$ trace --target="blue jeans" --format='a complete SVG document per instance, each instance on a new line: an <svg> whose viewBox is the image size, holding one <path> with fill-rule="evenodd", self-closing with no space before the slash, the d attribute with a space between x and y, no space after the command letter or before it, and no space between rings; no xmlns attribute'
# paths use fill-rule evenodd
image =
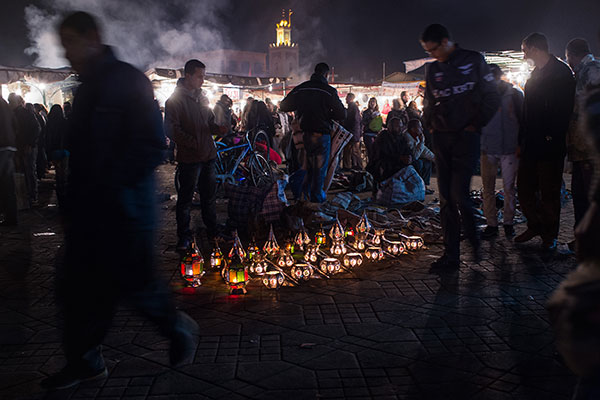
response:
<svg viewBox="0 0 600 400"><path fill-rule="evenodd" d="M424 182L427 187L430 183L430 180L432 172L432 161L425 159L416 159L412 164L416 171L420 175Z"/></svg>
<svg viewBox="0 0 600 400"><path fill-rule="evenodd" d="M326 135L319 133L304 133L303 139L307 157L307 174L305 184L308 188L311 202L316 202L323 203L326 199L326 194L323 188L325 178L327 171L330 153L331 141L330 135Z"/></svg>
<svg viewBox="0 0 600 400"><path fill-rule="evenodd" d="M192 163L179 163L177 167L179 171L179 189L176 207L177 234L179 238L186 238L191 239L193 234L190 229L191 209L194 192L197 188L200 195L202 215L203 221L207 229L207 233L209 238L213 237L216 233L217 226L216 207L216 181L215 160L211 160L206 162Z"/></svg>

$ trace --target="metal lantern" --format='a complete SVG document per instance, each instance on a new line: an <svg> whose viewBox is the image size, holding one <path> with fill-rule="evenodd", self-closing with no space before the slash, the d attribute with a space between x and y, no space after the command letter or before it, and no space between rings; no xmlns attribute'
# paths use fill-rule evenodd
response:
<svg viewBox="0 0 600 400"><path fill-rule="evenodd" d="M418 236L408 236L407 239L407 248L414 251L414 250L418 250L422 249L424 245L424 239Z"/></svg>
<svg viewBox="0 0 600 400"><path fill-rule="evenodd" d="M335 257L340 256L341 256L347 253L347 249L345 244L343 240L339 239L340 240L335 240L330 248L330 254Z"/></svg>
<svg viewBox="0 0 600 400"><path fill-rule="evenodd" d="M211 254L210 259L210 267L214 269L217 269L222 267L224 263L224 256L219 246L217 241L215 241L215 246Z"/></svg>
<svg viewBox="0 0 600 400"><path fill-rule="evenodd" d="M318 245L325 245L327 241L327 237L325 232L321 226L319 230L316 234L315 237L315 243Z"/></svg>
<svg viewBox="0 0 600 400"><path fill-rule="evenodd" d="M356 231L356 236L360 239L365 241L371 228L371 225L368 219L366 212L364 211L361 218L357 224L355 229Z"/></svg>
<svg viewBox="0 0 600 400"><path fill-rule="evenodd" d="M368 247L365 251L365 255L369 260L374 261L378 261L383 259L384 257L383 249L380 247L370 246L372 247Z"/></svg>
<svg viewBox="0 0 600 400"><path fill-rule="evenodd" d="M386 240L384 243L384 250L393 255L399 255L404 253L405 251L405 244L401 241L396 241Z"/></svg>
<svg viewBox="0 0 600 400"><path fill-rule="evenodd" d="M347 224L345 228L344 235L346 237L353 237L355 236L355 232L353 226L349 224Z"/></svg>
<svg viewBox="0 0 600 400"><path fill-rule="evenodd" d="M295 250L295 244L294 242L290 240L286 240L284 247L286 251L290 254L294 254Z"/></svg>
<svg viewBox="0 0 600 400"><path fill-rule="evenodd" d="M340 261L336 258L330 257L328 257L321 260L320 265L320 269L323 273L330 274L336 274L336 273L340 272L341 266Z"/></svg>
<svg viewBox="0 0 600 400"><path fill-rule="evenodd" d="M343 261L343 263L344 267L349 268L353 268L359 266L363 263L363 257L361 254L356 252L351 252L353 253L348 253L344 256Z"/></svg>
<svg viewBox="0 0 600 400"><path fill-rule="evenodd" d="M278 244L274 234L272 225L271 224L268 238L263 247L263 249L267 256L274 256L279 253L280 248Z"/></svg>
<svg viewBox="0 0 600 400"><path fill-rule="evenodd" d="M254 239L254 237L248 246L247 251L247 258L248 260L253 261L258 257L259 257L261 252Z"/></svg>
<svg viewBox="0 0 600 400"><path fill-rule="evenodd" d="M318 254L319 246L317 245L308 245L305 252L304 257L305 261L313 263L316 263L318 259Z"/></svg>
<svg viewBox="0 0 600 400"><path fill-rule="evenodd" d="M371 240L370 242L375 246L381 246L383 242L384 238L384 235L386 230L381 228L374 228L373 231L374 231L374 235Z"/></svg>
<svg viewBox="0 0 600 400"><path fill-rule="evenodd" d="M329 236L333 242L343 239L345 235L344 234L344 230L338 218L336 218L336 220L331 228L329 232Z"/></svg>
<svg viewBox="0 0 600 400"><path fill-rule="evenodd" d="M245 287L249 279L248 268L243 261L244 260L236 252L223 269L222 272L223 279L230 288L230 292L233 294L247 293Z"/></svg>
<svg viewBox="0 0 600 400"><path fill-rule="evenodd" d="M310 264L306 263L297 263L292 267L291 271L291 275L297 280L308 280L312 277L313 273L314 273L313 268Z"/></svg>
<svg viewBox="0 0 600 400"><path fill-rule="evenodd" d="M284 274L280 271L270 266L268 270L262 275L261 279L265 287L269 289L279 289L283 284L285 280Z"/></svg>
<svg viewBox="0 0 600 400"><path fill-rule="evenodd" d="M264 274L267 269L268 263L263 256L257 256L254 260L250 265L249 267L249 271L250 275L255 276L260 276Z"/></svg>
<svg viewBox="0 0 600 400"><path fill-rule="evenodd" d="M244 249L236 229L233 234L234 238L233 239L233 245L229 253L229 259L232 259L234 256L234 254L237 254L242 260L246 258L246 253Z"/></svg>
<svg viewBox="0 0 600 400"><path fill-rule="evenodd" d="M366 241L363 239L359 239L357 234L357 236L355 238L354 246L357 250L362 251L364 251L366 248Z"/></svg>
<svg viewBox="0 0 600 400"><path fill-rule="evenodd" d="M283 248L280 252L279 256L276 263L280 268L287 267L291 267L294 263L294 259L292 255L284 249Z"/></svg>
<svg viewBox="0 0 600 400"><path fill-rule="evenodd" d="M295 235L294 240L295 248L301 250L299 251L304 251L306 245L308 245L311 241L309 236L305 229L302 229Z"/></svg>
<svg viewBox="0 0 600 400"><path fill-rule="evenodd" d="M200 280L204 273L204 260L201 254L198 250L194 241L191 246L184 255L181 260L180 267L181 274L187 285L192 287L196 287L202 285Z"/></svg>

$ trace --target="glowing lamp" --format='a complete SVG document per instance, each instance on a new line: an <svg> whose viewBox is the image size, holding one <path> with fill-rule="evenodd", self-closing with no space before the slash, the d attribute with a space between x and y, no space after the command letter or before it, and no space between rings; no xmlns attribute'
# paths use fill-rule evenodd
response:
<svg viewBox="0 0 600 400"><path fill-rule="evenodd" d="M232 259L237 254L242 260L246 258L246 253L244 249L240 239L238 235L237 230L234 231L233 245L229 253L229 259Z"/></svg>
<svg viewBox="0 0 600 400"><path fill-rule="evenodd" d="M313 263L316 263L318 259L318 252L319 246L317 245L308 245L306 250L304 256L305 261Z"/></svg>
<svg viewBox="0 0 600 400"><path fill-rule="evenodd" d="M415 250L419 250L423 248L424 246L424 239L418 236L410 236L406 238L408 239L407 243L407 247L414 251Z"/></svg>
<svg viewBox="0 0 600 400"><path fill-rule="evenodd" d="M386 240L384 244L385 251L393 255L399 255L404 253L405 251L405 244L401 241L392 241Z"/></svg>
<svg viewBox="0 0 600 400"><path fill-rule="evenodd" d="M223 268L222 273L223 278L226 283L230 289L230 293L235 294L246 293L245 285L247 285L249 278L248 269L240 257L236 253L228 264Z"/></svg>
<svg viewBox="0 0 600 400"><path fill-rule="evenodd" d="M366 212L363 212L361 219L360 219L355 228L356 233L359 238L363 240L366 239L368 234L371 229L371 225L366 214Z"/></svg>
<svg viewBox="0 0 600 400"><path fill-rule="evenodd" d="M295 250L295 244L293 241L287 240L285 243L284 247L286 251L290 254L294 254Z"/></svg>
<svg viewBox="0 0 600 400"><path fill-rule="evenodd" d="M224 263L224 257L222 252L217 242L215 242L215 246L211 254L210 259L210 267L214 269L217 269L222 267Z"/></svg>
<svg viewBox="0 0 600 400"><path fill-rule="evenodd" d="M357 235L355 242L354 241L354 246L357 250L362 251L364 251L366 248L366 241L363 239L359 239Z"/></svg>
<svg viewBox="0 0 600 400"><path fill-rule="evenodd" d="M347 237L351 237L355 236L355 232L353 227L351 226L353 225L348 224L345 229L344 236Z"/></svg>
<svg viewBox="0 0 600 400"><path fill-rule="evenodd" d="M381 246L383 242L384 239L385 229L378 228L374 228L374 235L371 240L371 243L375 246Z"/></svg>
<svg viewBox="0 0 600 400"><path fill-rule="evenodd" d="M279 256L277 259L277 264L280 268L287 267L291 267L294 263L294 259L291 254L286 251L286 250L282 249L280 252Z"/></svg>
<svg viewBox="0 0 600 400"><path fill-rule="evenodd" d="M383 249L380 247L370 246L372 247L368 247L365 251L365 255L369 260L374 261L378 261L383 259L384 257Z"/></svg>
<svg viewBox="0 0 600 400"><path fill-rule="evenodd" d="M347 253L347 249L343 240L340 239L333 242L332 246L330 248L330 254L335 257L340 256L341 256Z"/></svg>
<svg viewBox="0 0 600 400"><path fill-rule="evenodd" d="M336 218L336 220L333 225L329 232L329 237L330 237L332 241L336 241L341 240L344 238L344 230L338 218Z"/></svg>
<svg viewBox="0 0 600 400"><path fill-rule="evenodd" d="M305 246L311 242L310 238L307 233L306 230L302 229L295 235L294 239L294 243L297 249L301 250L299 251L304 251Z"/></svg>
<svg viewBox="0 0 600 400"><path fill-rule="evenodd" d="M305 281L309 280L312 276L314 272L312 267L310 264L304 263L297 263L292 267L291 272L291 276L300 281L301 280L305 280Z"/></svg>
<svg viewBox="0 0 600 400"><path fill-rule="evenodd" d="M255 260L250 264L249 269L249 271L250 275L255 276L260 276L264 274L267 269L268 264L266 260L261 256L259 256L255 258Z"/></svg>
<svg viewBox="0 0 600 400"><path fill-rule="evenodd" d="M319 231L318 230L315 236L315 243L318 245L325 245L327 241L327 237L322 227L322 225Z"/></svg>
<svg viewBox="0 0 600 400"><path fill-rule="evenodd" d="M254 239L253 238L247 249L247 259L251 261L253 261L258 257L260 256L260 249L257 245Z"/></svg>
<svg viewBox="0 0 600 400"><path fill-rule="evenodd" d="M262 284L269 289L279 289L283 284L285 280L283 273L275 269L271 269L266 271L262 278Z"/></svg>
<svg viewBox="0 0 600 400"><path fill-rule="evenodd" d="M271 224L268 238L263 247L263 251L265 252L267 256L274 256L279 253L280 248L278 244L274 234L272 225Z"/></svg>
<svg viewBox="0 0 600 400"><path fill-rule="evenodd" d="M347 268L353 268L359 266L363 263L363 257L361 254L356 252L351 252L353 253L348 253L344 256L343 261L343 265Z"/></svg>
<svg viewBox="0 0 600 400"><path fill-rule="evenodd" d="M335 274L339 272L340 272L341 266L340 261L337 259L332 257L328 257L321 260L319 267L320 265L320 269L323 273L330 274Z"/></svg>
<svg viewBox="0 0 600 400"><path fill-rule="evenodd" d="M198 250L194 241L191 246L184 255L181 260L180 266L181 274L183 278L188 286L197 287L201 285L200 279L204 274L204 260L201 254Z"/></svg>

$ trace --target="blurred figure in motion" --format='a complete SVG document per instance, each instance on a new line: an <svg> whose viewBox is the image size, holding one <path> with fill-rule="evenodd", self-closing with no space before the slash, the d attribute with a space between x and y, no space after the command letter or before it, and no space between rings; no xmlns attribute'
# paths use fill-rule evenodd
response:
<svg viewBox="0 0 600 400"><path fill-rule="evenodd" d="M13 226L17 225L17 203L14 176L15 170L14 161L14 157L17 150L15 132L15 121L12 113L6 101L0 97L0 214L4 217L0 222L0 226Z"/></svg>
<svg viewBox="0 0 600 400"><path fill-rule="evenodd" d="M145 316L156 323L161 333L171 339L170 361L174 366L183 363L194 351L194 336L192 332L198 326L188 316L177 312L171 303L165 286L159 284L154 267L153 245L156 226L154 168L162 161L165 139L159 111L154 101L151 84L142 73L130 65L116 59L111 48L102 44L100 31L94 17L84 12L76 12L67 16L60 25L59 32L66 57L79 75L81 82L73 101L73 110L69 119L68 148L70 152L70 174L67 188L65 224L65 261L57 270L57 299L64 315L63 343L67 364L60 372L43 380L42 386L55 389L70 387L82 381L106 376L107 372L100 347L120 302L126 298Z"/></svg>

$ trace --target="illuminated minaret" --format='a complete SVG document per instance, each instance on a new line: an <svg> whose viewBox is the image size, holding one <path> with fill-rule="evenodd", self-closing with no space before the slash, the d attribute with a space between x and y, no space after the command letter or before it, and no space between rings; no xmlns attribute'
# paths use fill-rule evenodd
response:
<svg viewBox="0 0 600 400"><path fill-rule="evenodd" d="M297 44L292 43L291 34L292 29L291 20L292 10L288 11L287 20L285 10L282 10L282 18L280 22L276 24L276 42L269 45L269 72L271 76L280 77L288 77L298 71L299 63L299 49Z"/></svg>

